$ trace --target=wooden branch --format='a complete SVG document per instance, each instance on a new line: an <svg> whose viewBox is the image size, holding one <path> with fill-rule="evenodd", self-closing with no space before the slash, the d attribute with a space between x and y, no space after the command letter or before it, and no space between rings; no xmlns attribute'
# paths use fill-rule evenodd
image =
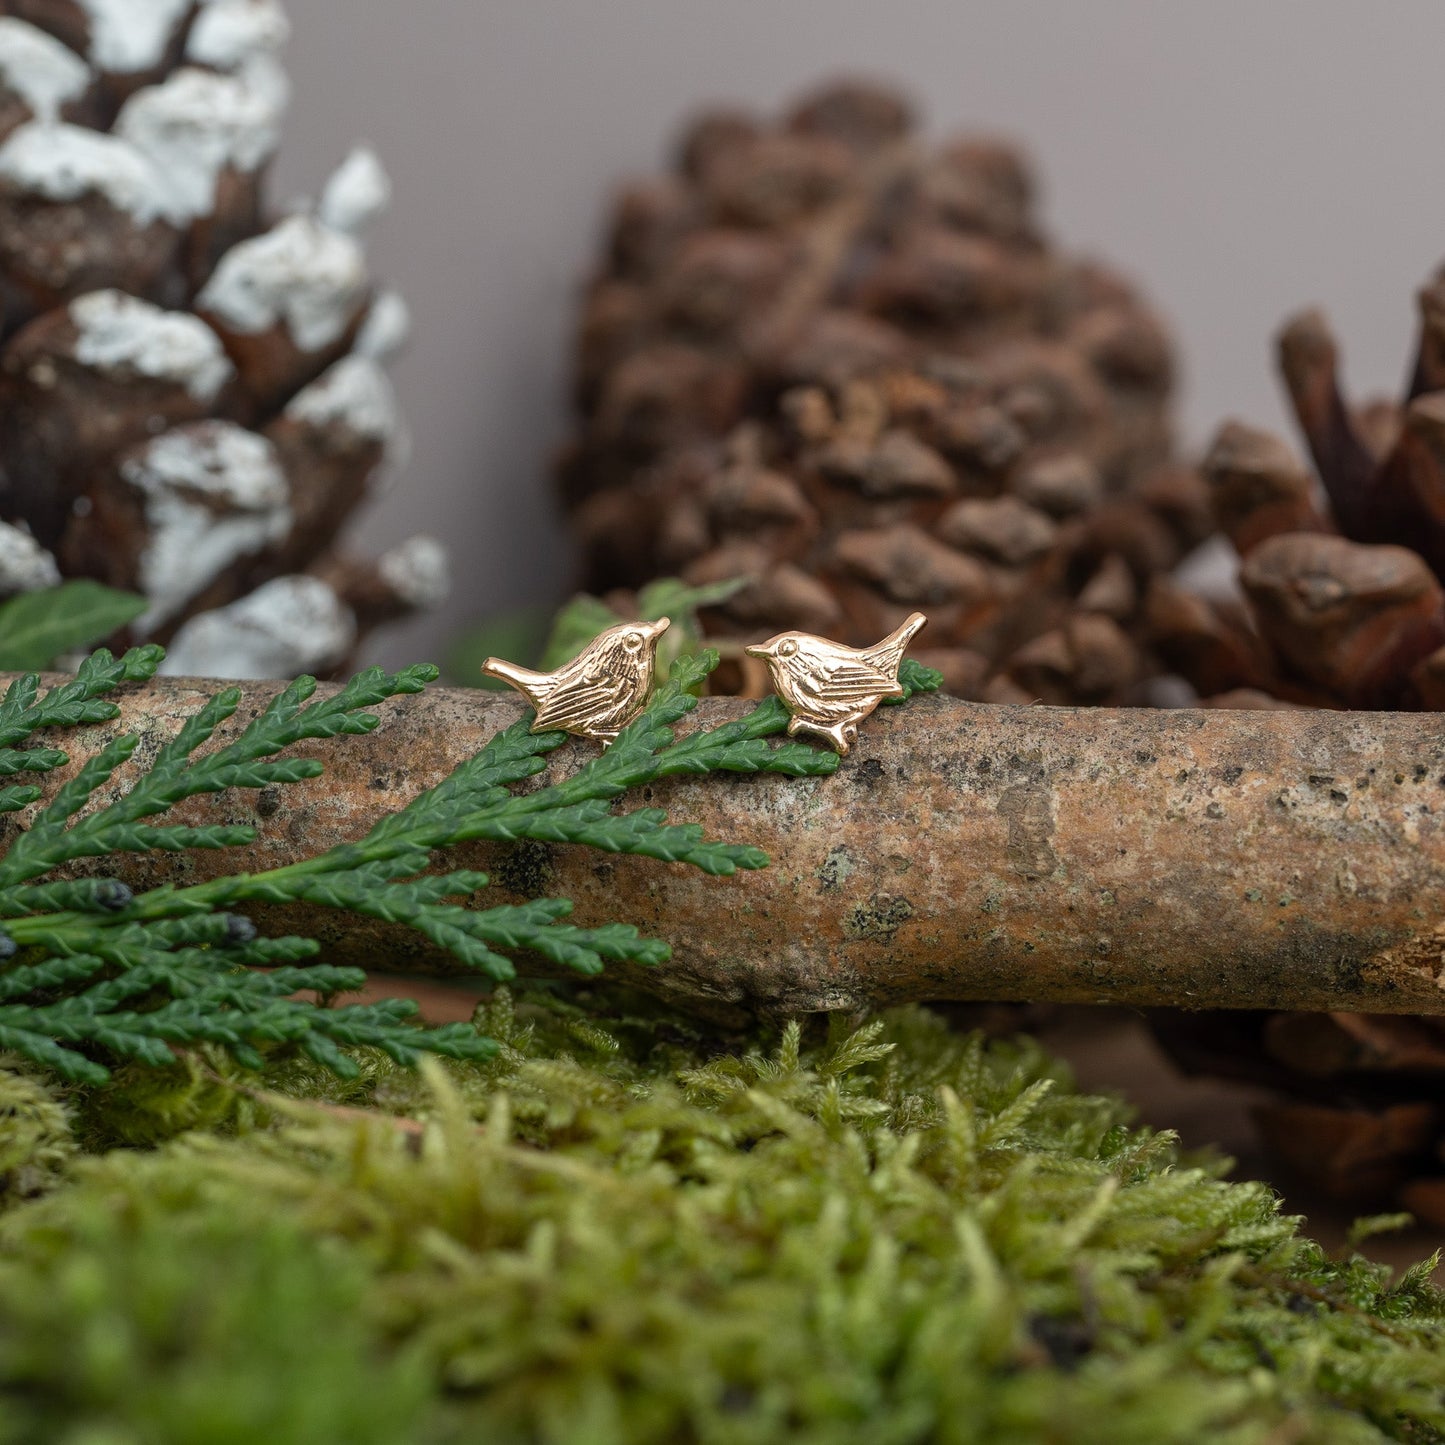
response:
<svg viewBox="0 0 1445 1445"><path fill-rule="evenodd" d="M449 861L492 873L487 903L545 894L574 898L578 923L625 919L674 944L673 962L629 977L692 1008L847 1009L902 999L1042 999L1204 1007L1445 1013L1445 729L1434 714L1313 711L1123 710L980 705L939 697L876 713L835 777L811 780L726 776L672 781L639 800L703 824L711 836L760 844L774 859L767 870L719 880L682 866L536 843L475 847ZM328 769L315 783L195 800L180 811L188 821L255 822L261 835L250 849L127 858L117 870L135 888L279 865L362 833L518 717L519 705L477 691L441 689L387 705L375 734L312 747ZM256 915L265 928L310 930L335 958L390 970L448 967L412 934L343 913L296 909ZM144 758L216 685L174 678L130 693L118 722L76 734L67 746L81 759L118 730L142 732ZM706 700L685 726L712 725L747 709L737 700ZM553 775L576 769L588 749L572 743L553 756ZM277 684L248 684L242 719L264 704Z"/></svg>

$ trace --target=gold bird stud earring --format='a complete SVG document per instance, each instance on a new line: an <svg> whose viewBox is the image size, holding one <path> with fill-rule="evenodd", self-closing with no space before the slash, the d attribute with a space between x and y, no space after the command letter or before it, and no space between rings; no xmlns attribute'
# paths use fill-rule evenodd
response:
<svg viewBox="0 0 1445 1445"><path fill-rule="evenodd" d="M858 735L858 724L876 709L885 697L902 695L905 691L897 676L907 644L928 619L916 611L894 632L871 648L855 649L818 636L795 631L781 633L763 643L745 648L748 655L766 660L776 689L792 716L787 731L791 737L805 730L827 739L840 754L846 754Z"/></svg>
<svg viewBox="0 0 1445 1445"><path fill-rule="evenodd" d="M537 711L530 732L562 731L608 744L643 711L654 681L657 642L670 624L665 616L653 622L627 622L605 629L572 660L551 673L538 672L496 657L488 657L480 671L501 680L522 693Z"/></svg>

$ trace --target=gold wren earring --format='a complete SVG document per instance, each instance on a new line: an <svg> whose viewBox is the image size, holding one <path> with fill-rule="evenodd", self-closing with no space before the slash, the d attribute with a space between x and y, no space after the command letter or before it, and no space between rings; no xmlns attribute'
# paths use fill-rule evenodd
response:
<svg viewBox="0 0 1445 1445"><path fill-rule="evenodd" d="M490 656L482 666L482 672L500 679L523 694L537 711L530 730L535 733L559 730L608 743L643 711L653 684L658 639L670 624L666 616L653 622L625 622L602 631L577 657L552 673L542 673Z"/></svg>
<svg viewBox="0 0 1445 1445"><path fill-rule="evenodd" d="M857 649L817 636L797 631L781 633L759 645L745 648L748 655L765 660L778 693L792 716L787 729L790 736L806 730L829 740L839 754L846 754L857 737L858 725L887 697L904 693L897 674L907 645L928 619L916 611L893 633L870 648Z"/></svg>

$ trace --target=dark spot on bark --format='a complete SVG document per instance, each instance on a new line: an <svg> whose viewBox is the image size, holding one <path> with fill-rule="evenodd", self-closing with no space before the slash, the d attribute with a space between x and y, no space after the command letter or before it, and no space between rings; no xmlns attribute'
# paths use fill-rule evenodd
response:
<svg viewBox="0 0 1445 1445"><path fill-rule="evenodd" d="M860 762L852 774L852 778L855 783L870 788L876 785L884 777L884 768L882 762L874 757Z"/></svg>
<svg viewBox="0 0 1445 1445"><path fill-rule="evenodd" d="M996 810L1008 826L1007 853L1013 870L1028 878L1048 877L1059 864L1050 842L1054 827L1052 794L1045 787L1031 784L1020 784L1009 788L1000 797Z"/></svg>
<svg viewBox="0 0 1445 1445"><path fill-rule="evenodd" d="M376 775L370 781L369 787L374 790L384 790L388 785L388 779L383 775Z"/></svg>
<svg viewBox="0 0 1445 1445"><path fill-rule="evenodd" d="M1310 774L1308 780L1310 785L1317 788L1324 787L1335 782L1335 777L1332 775L1322 775Z"/></svg>
<svg viewBox="0 0 1445 1445"><path fill-rule="evenodd" d="M867 902L858 904L843 918L843 930L845 937L852 941L869 940L891 942L900 926L914 915L915 909L907 898L897 898L884 894L875 894Z"/></svg>
<svg viewBox="0 0 1445 1445"><path fill-rule="evenodd" d="M1216 802L1212 802L1205 807L1205 816L1211 819L1223 819L1225 815L1222 806Z"/></svg>
<svg viewBox="0 0 1445 1445"><path fill-rule="evenodd" d="M850 849L840 844L833 847L815 873L820 883L820 890L824 892L837 892L856 868Z"/></svg>
<svg viewBox="0 0 1445 1445"><path fill-rule="evenodd" d="M1348 801L1348 795L1344 792L1337 789L1331 789L1329 796L1333 802L1343 803Z"/></svg>
<svg viewBox="0 0 1445 1445"><path fill-rule="evenodd" d="M1150 765L1155 763L1159 760L1156 755L1145 750L1137 750L1134 755L1136 762L1141 765Z"/></svg>
<svg viewBox="0 0 1445 1445"><path fill-rule="evenodd" d="M981 757L977 765L977 771L981 774L986 775L991 772L992 766L992 762L990 757ZM1445 783L1445 777L1442 777L1442 783Z"/></svg>
<svg viewBox="0 0 1445 1445"><path fill-rule="evenodd" d="M495 882L508 891L529 899L548 895L553 889L555 881L555 849L550 845L532 840L522 840L505 847L491 873Z"/></svg>
<svg viewBox="0 0 1445 1445"><path fill-rule="evenodd" d="M594 865L592 869L593 876L604 885L610 883L615 873L615 866L609 862L601 862Z"/></svg>
<svg viewBox="0 0 1445 1445"><path fill-rule="evenodd" d="M256 795L254 807L257 815L263 819L272 817L279 811L281 804L281 789L278 784L273 783L263 786Z"/></svg>
<svg viewBox="0 0 1445 1445"><path fill-rule="evenodd" d="M1234 784L1242 777L1244 770L1242 766L1232 765L1221 770L1220 776L1225 783L1230 784Z"/></svg>
<svg viewBox="0 0 1445 1445"><path fill-rule="evenodd" d="M1008 760L1009 770L1023 782L1032 783L1042 783L1046 775L1044 763L1039 758L1026 758L1016 753L1011 755Z"/></svg>

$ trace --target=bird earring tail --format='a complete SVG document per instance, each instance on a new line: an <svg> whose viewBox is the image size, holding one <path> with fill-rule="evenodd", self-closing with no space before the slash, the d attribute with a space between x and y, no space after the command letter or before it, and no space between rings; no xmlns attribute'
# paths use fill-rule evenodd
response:
<svg viewBox="0 0 1445 1445"><path fill-rule="evenodd" d="M553 672L539 672L496 657L489 657L480 670L521 692L537 712L530 732L563 731L609 744L645 707L654 682L657 642L670 625L667 617L651 622L627 622L605 629L572 660Z"/></svg>
<svg viewBox="0 0 1445 1445"><path fill-rule="evenodd" d="M791 716L787 731L791 737L806 731L828 740L839 754L846 754L858 735L858 725L888 696L902 696L905 690L897 676L908 643L927 622L925 615L915 612L894 632L872 647L856 649L819 636L796 631L781 633L763 643L745 649L748 655L765 660L777 692Z"/></svg>

